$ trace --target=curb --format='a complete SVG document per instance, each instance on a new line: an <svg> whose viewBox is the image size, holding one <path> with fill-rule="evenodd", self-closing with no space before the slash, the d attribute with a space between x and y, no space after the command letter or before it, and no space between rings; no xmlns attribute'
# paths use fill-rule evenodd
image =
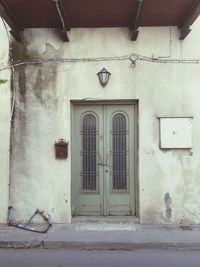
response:
<svg viewBox="0 0 200 267"><path fill-rule="evenodd" d="M43 246L43 241L29 241L31 242L27 241L0 241L0 249L6 249L10 248L17 249L27 249L38 248L42 248Z"/></svg>
<svg viewBox="0 0 200 267"><path fill-rule="evenodd" d="M199 250L200 252L200 243L174 243L170 242L168 243L164 242L156 243L134 243L128 242L124 243L122 242L116 243L109 242L105 243L99 242L64 242L60 241L56 242L51 242L47 241L43 243L43 248L48 249L70 249L91 250L127 250L131 251L138 250L168 250L172 249L181 250Z"/></svg>
<svg viewBox="0 0 200 267"><path fill-rule="evenodd" d="M200 251L200 243L179 243L167 242L163 242L151 243L153 242L145 243L140 243L122 242L116 243L118 242L80 242L68 241L70 242L62 241L53 241L55 242L47 241L0 241L0 249L68 249L91 250L125 250L129 251L140 250L173 250L171 249L180 250L185 250L189 251L192 250Z"/></svg>

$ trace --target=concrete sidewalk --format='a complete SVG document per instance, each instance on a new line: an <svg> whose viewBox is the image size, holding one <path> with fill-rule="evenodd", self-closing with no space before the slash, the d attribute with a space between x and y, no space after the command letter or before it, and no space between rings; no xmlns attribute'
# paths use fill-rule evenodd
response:
<svg viewBox="0 0 200 267"><path fill-rule="evenodd" d="M94 249L109 250L125 250L148 249L177 249L200 250L200 225L183 225L179 226L173 225L151 225L129 224L87 224L81 223L79 224L54 224L46 234L40 234L13 227L2 225L0 225L0 248L46 248L44 249L55 248L82 249L96 250Z"/></svg>

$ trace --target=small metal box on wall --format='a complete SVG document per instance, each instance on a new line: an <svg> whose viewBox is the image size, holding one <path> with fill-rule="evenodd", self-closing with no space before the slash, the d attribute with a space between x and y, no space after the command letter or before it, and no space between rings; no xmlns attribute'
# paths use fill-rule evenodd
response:
<svg viewBox="0 0 200 267"><path fill-rule="evenodd" d="M68 141L67 143L65 139L60 139L56 142L55 143L55 155L56 159L67 159L68 155Z"/></svg>
<svg viewBox="0 0 200 267"><path fill-rule="evenodd" d="M160 148L163 149L191 149L192 147L192 125L193 117L191 116L185 116L181 117L159 117L160 121Z"/></svg>

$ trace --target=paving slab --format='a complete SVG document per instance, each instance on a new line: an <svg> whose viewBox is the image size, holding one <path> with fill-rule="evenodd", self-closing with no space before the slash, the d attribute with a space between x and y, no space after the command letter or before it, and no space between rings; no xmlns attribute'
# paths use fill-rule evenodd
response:
<svg viewBox="0 0 200 267"><path fill-rule="evenodd" d="M20 229L19 229L15 227L4 225L0 225L0 248L32 248L41 247L45 238L47 237L47 233L42 235L38 233L35 233L28 231Z"/></svg>
<svg viewBox="0 0 200 267"><path fill-rule="evenodd" d="M150 249L177 249L200 250L200 225L152 225L128 224L85 224L81 223L79 224L54 224L46 234L35 233L13 227L0 225L0 248L53 248L88 249L123 250Z"/></svg>

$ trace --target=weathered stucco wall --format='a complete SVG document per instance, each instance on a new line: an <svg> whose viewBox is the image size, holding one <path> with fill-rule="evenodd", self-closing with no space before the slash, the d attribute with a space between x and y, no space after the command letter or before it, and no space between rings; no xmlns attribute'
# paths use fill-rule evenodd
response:
<svg viewBox="0 0 200 267"><path fill-rule="evenodd" d="M8 194L9 190L8 186L9 182L9 155L10 133L10 70L4 70L0 72L0 141L1 139L0 148L0 223L5 223L7 219L7 215L8 201ZM7 33L1 20L0 21L0 34L1 38L0 47L0 69L8 65L9 49L9 45Z"/></svg>
<svg viewBox="0 0 200 267"><path fill-rule="evenodd" d="M11 183L11 203L14 208L14 217L16 221L25 220L38 208L42 209L51 216L53 222L69 222L71 218L71 150L67 160L55 160L54 151L54 142L62 137L68 140L71 148L71 109L70 100L92 99L96 100L119 99L139 99L139 205L140 218L142 223L200 223L200 217L200 169L199 165L200 151L200 144L199 140L200 132L200 95L199 91L200 77L200 64L154 63L143 61L137 61L135 68L130 67L131 61L120 61L60 63L53 60L65 58L91 58L119 56L135 53L151 57L190 59L200 58L198 30L200 26L197 21L192 32L185 41L179 41L179 34L176 28L141 28L137 42L130 42L128 29L72 29L69 34L70 43L61 42L55 30L25 30L24 35L24 44L14 46L15 60L46 59L53 59L47 63L31 65L27 64L16 68L16 106L14 114L14 122L12 126ZM193 150L170 150L164 151L159 149L159 121L156 115L177 116L189 115L194 115L193 126ZM98 82L96 74L102 67L106 67L112 74L109 84L106 88L102 88Z"/></svg>

